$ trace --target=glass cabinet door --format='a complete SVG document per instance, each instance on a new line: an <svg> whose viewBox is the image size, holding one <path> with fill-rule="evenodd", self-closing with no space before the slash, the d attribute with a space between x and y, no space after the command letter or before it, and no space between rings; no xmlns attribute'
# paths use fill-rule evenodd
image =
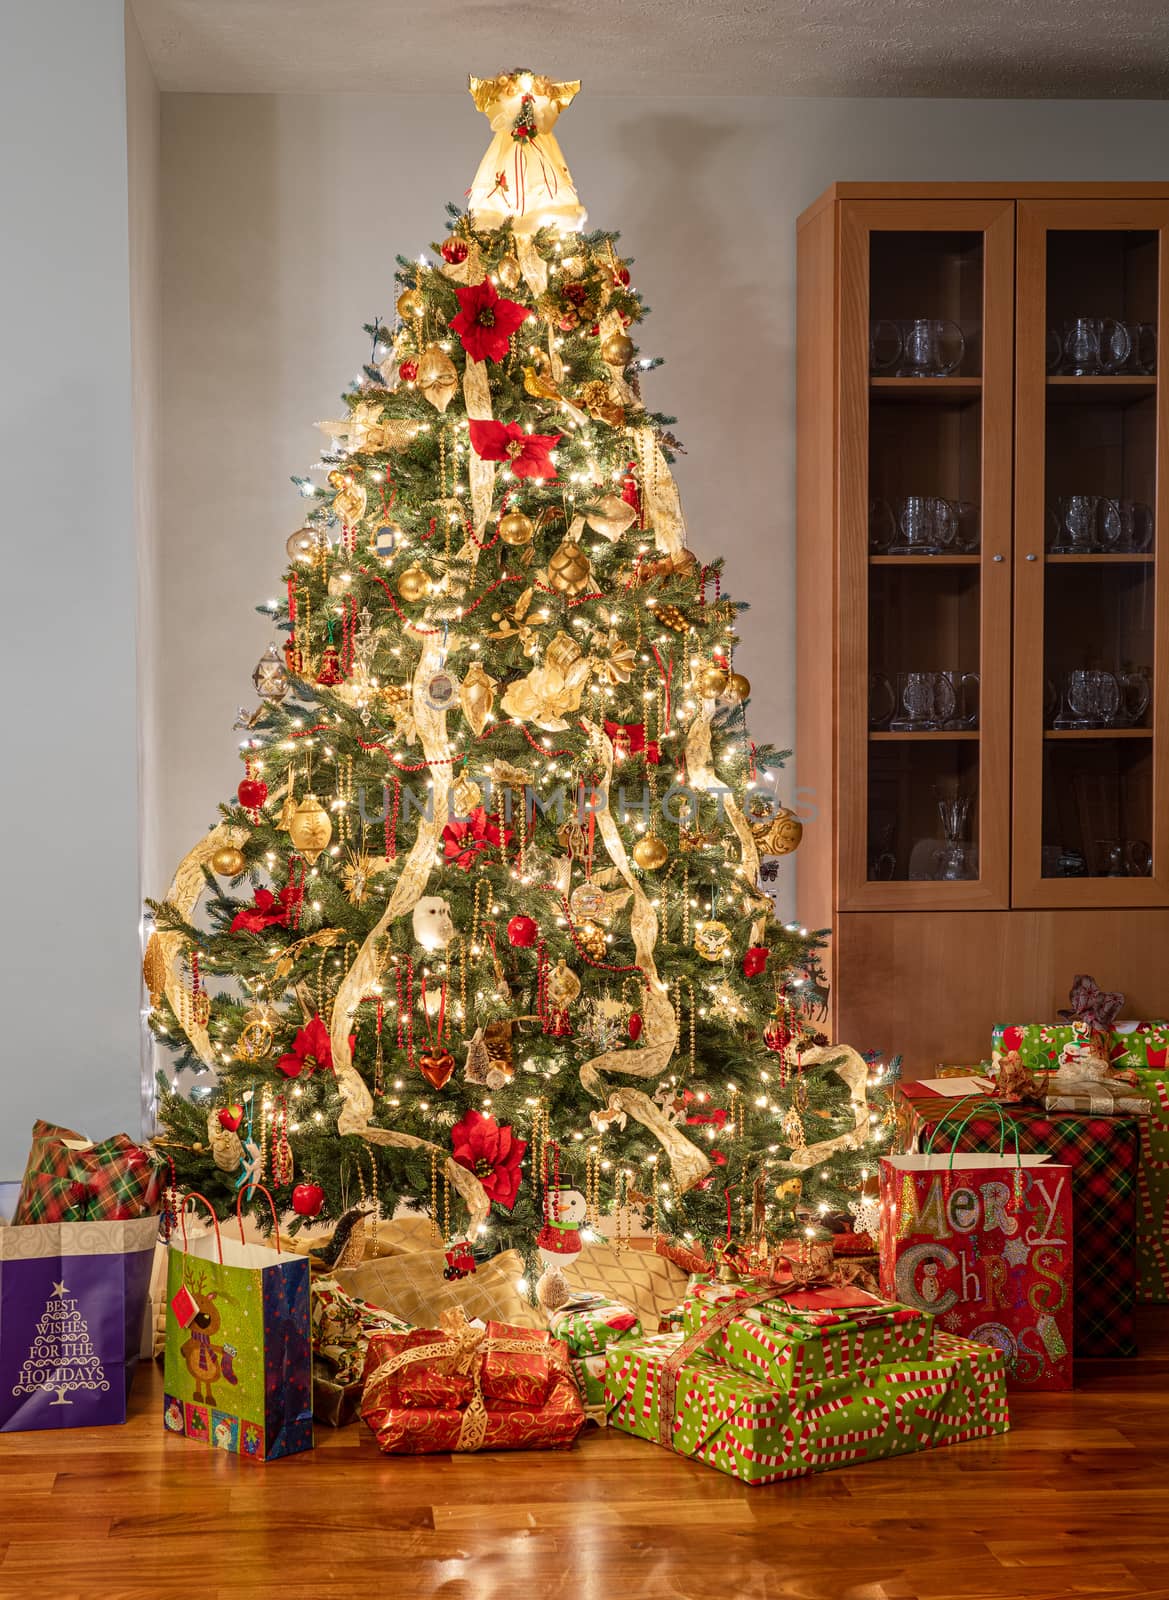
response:
<svg viewBox="0 0 1169 1600"><path fill-rule="evenodd" d="M1013 206L1009 201L846 202L841 235L838 704L840 841L838 903L841 908L1000 907L1008 903L1013 285Z"/></svg>
<svg viewBox="0 0 1169 1600"><path fill-rule="evenodd" d="M1019 203L1017 308L1014 765L1015 801L1013 901L1024 906L1132 906L1164 904L1169 875L1165 668L1166 564L1166 404L1159 374L1169 206L1160 201L1062 200Z"/></svg>

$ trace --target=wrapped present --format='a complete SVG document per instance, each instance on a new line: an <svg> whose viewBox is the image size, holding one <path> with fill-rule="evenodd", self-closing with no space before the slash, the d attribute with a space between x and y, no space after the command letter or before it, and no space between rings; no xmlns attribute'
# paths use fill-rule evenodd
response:
<svg viewBox="0 0 1169 1600"><path fill-rule="evenodd" d="M551 1332L568 1347L571 1370L586 1409L604 1412L605 1352L610 1344L642 1335L642 1326L637 1316L628 1306L595 1293L581 1293L549 1316Z"/></svg>
<svg viewBox="0 0 1169 1600"><path fill-rule="evenodd" d="M1093 1081L1045 1093L1042 1098L1043 1109L1047 1111L1072 1111L1095 1115L1122 1115L1144 1117L1151 1115L1152 1105L1149 1099L1124 1083Z"/></svg>
<svg viewBox="0 0 1169 1600"><path fill-rule="evenodd" d="M1009 1423L1001 1353L939 1332L933 1356L868 1368L853 1375L783 1390L701 1352L702 1331L695 1335L662 1334L609 1347L607 1393L611 1425L669 1448L756 1486L838 1467L1005 1432Z"/></svg>
<svg viewBox="0 0 1169 1600"><path fill-rule="evenodd" d="M1141 1152L1138 1176L1136 1249L1138 1299L1149 1301L1169 1301L1169 1109L1169 1085L1161 1069L1137 1068L1138 1088L1150 1097L1151 1115L1141 1122Z"/></svg>
<svg viewBox="0 0 1169 1600"><path fill-rule="evenodd" d="M1065 1046L1076 1042L1077 1032L1074 1022L1068 1021L1005 1025L997 1025L992 1032L992 1051L998 1055L1016 1050L1025 1064L1035 1073L1055 1069ZM1149 1067L1165 1068L1169 1062L1169 1021L1127 1021L1113 1023L1108 1032L1108 1051L1111 1064L1118 1069Z"/></svg>
<svg viewBox="0 0 1169 1600"><path fill-rule="evenodd" d="M409 1325L391 1313L343 1290L336 1278L326 1277L312 1281L310 1302L313 1360L313 1418L330 1426L343 1426L357 1419L360 1408L365 1360L370 1337L378 1331L409 1332Z"/></svg>
<svg viewBox="0 0 1169 1600"><path fill-rule="evenodd" d="M1019 1138L1019 1150L1025 1155L1047 1155L1053 1164L1072 1168L1073 1278L1073 1345L1076 1357L1128 1357L1136 1354L1134 1311L1136 1275L1136 1196L1141 1119L1135 1117L1047 1111L1028 1104L1002 1107ZM918 1148L934 1134L933 1150L946 1152L955 1147L957 1127L938 1127L954 1109L955 1101L933 1096L919 1084L909 1082L895 1086L893 1104L897 1127L897 1148L905 1153ZM1003 1136L995 1103L989 1102L966 1121L956 1148L971 1152L998 1152Z"/></svg>
<svg viewBox="0 0 1169 1600"><path fill-rule="evenodd" d="M164 1171L148 1150L134 1143L126 1134L117 1134L97 1144L68 1129L40 1120L34 1125L31 1149L13 1219L13 1225L62 1222L124 1221L158 1213L160 1209Z"/></svg>
<svg viewBox="0 0 1169 1600"><path fill-rule="evenodd" d="M584 1415L565 1345L545 1332L491 1322L478 1328L453 1311L444 1313L441 1329L374 1334L369 1341L361 1412L385 1454L568 1447L584 1423Z"/></svg>
<svg viewBox="0 0 1169 1600"><path fill-rule="evenodd" d="M854 1289L830 1285L790 1289L786 1291L709 1282L695 1284L681 1305L681 1331L688 1336L708 1326L712 1329L705 1351L740 1371L750 1373L783 1390L851 1375L888 1362L930 1356L934 1318L925 1312ZM729 1322L721 1313L732 1311Z"/></svg>

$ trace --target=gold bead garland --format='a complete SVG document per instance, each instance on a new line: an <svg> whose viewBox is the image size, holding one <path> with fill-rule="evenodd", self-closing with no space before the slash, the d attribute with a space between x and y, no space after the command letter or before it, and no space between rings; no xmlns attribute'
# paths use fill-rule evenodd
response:
<svg viewBox="0 0 1169 1600"><path fill-rule="evenodd" d="M590 1228L599 1231L601 1226L600 1199L600 1148L595 1144L590 1145L586 1153L586 1222Z"/></svg>

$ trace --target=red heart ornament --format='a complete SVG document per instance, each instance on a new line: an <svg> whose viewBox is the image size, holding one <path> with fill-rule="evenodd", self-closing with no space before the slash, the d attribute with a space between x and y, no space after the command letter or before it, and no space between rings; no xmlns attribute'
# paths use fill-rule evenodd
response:
<svg viewBox="0 0 1169 1600"><path fill-rule="evenodd" d="M454 1070L455 1060L450 1051L443 1049L420 1052L417 1061L420 1072L436 1090L443 1088L449 1080Z"/></svg>
<svg viewBox="0 0 1169 1600"><path fill-rule="evenodd" d="M742 969L745 977L749 979L761 974L765 971L769 952L767 946L752 946L745 952L742 962Z"/></svg>
<svg viewBox="0 0 1169 1600"><path fill-rule="evenodd" d="M240 1105L234 1103L219 1110L218 1115L218 1121L224 1129L234 1132L238 1130L244 1117L244 1108Z"/></svg>

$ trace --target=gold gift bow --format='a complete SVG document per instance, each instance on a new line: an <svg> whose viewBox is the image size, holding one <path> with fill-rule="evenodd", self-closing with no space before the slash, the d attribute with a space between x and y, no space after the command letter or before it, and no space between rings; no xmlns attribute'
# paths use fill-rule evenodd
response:
<svg viewBox="0 0 1169 1600"><path fill-rule="evenodd" d="M432 710L424 696L425 686L442 665L447 650L456 649L455 635L449 632L444 643L442 630L427 626L421 631L422 648L412 687L414 716L423 754L434 778L433 799L430 816L421 816L416 837L380 919L365 940L337 989L330 1020L330 1036L334 1069L342 1103L337 1123L338 1134L356 1134L372 1144L439 1152L448 1178L469 1208L471 1237L488 1217L490 1202L478 1177L455 1161L449 1150L417 1137L370 1125L375 1111L372 1095L353 1064L349 1038L362 996L370 993L379 980L378 945L393 922L410 914L425 888L434 865L439 838L448 818L447 765L449 750L446 733L446 712Z"/></svg>
<svg viewBox="0 0 1169 1600"><path fill-rule="evenodd" d="M584 718L582 723L600 757L601 773L596 787L601 805L596 811L597 826L611 861L632 892L631 930L638 962L645 979L642 1045L637 1051L616 1050L605 1052L583 1063L579 1070L581 1085L595 1098L606 1102L608 1110L625 1112L651 1131L668 1155L675 1180L683 1193L710 1173L711 1163L701 1150L682 1135L643 1091L625 1086L607 1092L601 1074L615 1073L646 1079L659 1077L666 1069L677 1045L677 1022L666 986L658 976L654 956L659 921L632 869L608 803L614 756L612 742L598 725Z"/></svg>
<svg viewBox="0 0 1169 1600"><path fill-rule="evenodd" d="M481 1385L483 1359L490 1353L530 1353L550 1349L547 1343L536 1340L488 1338L486 1328L476 1328L467 1322L460 1311L452 1309L441 1313L440 1326L447 1336L444 1341L404 1350L380 1364L372 1376L376 1380L387 1378L405 1366L453 1356L455 1372L470 1376L473 1384L472 1397L462 1414L459 1437L454 1447L457 1452L472 1452L481 1449L486 1439L488 1415Z"/></svg>

